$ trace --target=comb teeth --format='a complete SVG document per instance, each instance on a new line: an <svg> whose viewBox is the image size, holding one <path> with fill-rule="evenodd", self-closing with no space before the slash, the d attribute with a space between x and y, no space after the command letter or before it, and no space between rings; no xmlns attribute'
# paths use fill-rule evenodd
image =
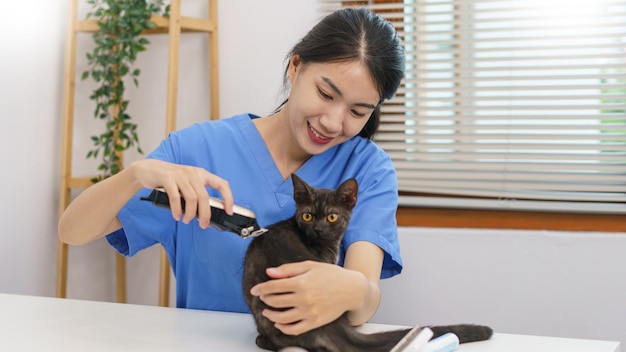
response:
<svg viewBox="0 0 626 352"><path fill-rule="evenodd" d="M406 352L417 351L428 342L433 335L433 331L427 328L414 327L396 344L390 352ZM408 348L411 347L411 349Z"/></svg>

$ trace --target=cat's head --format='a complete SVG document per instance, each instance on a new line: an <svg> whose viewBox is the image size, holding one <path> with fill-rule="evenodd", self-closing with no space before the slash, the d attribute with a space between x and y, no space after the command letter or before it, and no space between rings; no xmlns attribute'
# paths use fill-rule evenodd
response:
<svg viewBox="0 0 626 352"><path fill-rule="evenodd" d="M296 211L295 218L300 229L306 236L312 239L320 239L324 238L333 239L340 239L348 225L352 212L357 200L358 186L356 180L352 178L345 181L335 190L322 188L316 188L308 184L293 173L292 178L294 189L294 198L296 205Z"/></svg>

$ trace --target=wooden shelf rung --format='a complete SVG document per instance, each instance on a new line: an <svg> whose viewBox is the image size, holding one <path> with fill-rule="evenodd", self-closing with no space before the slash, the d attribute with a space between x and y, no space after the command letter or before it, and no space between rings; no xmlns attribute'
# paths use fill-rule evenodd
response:
<svg viewBox="0 0 626 352"><path fill-rule="evenodd" d="M216 26L215 23L207 19L196 18L188 17L181 17L181 30L184 32L188 31L191 32L212 32L216 30Z"/></svg>
<svg viewBox="0 0 626 352"><path fill-rule="evenodd" d="M207 19L188 17L181 17L181 32L212 32L216 30L216 26L215 23ZM156 28L142 31L143 34L164 34L168 33L169 25L169 19L162 16L153 16L149 19L154 22L157 26ZM75 32L81 32L92 33L96 32L99 28L96 20L81 20L76 22L75 27Z"/></svg>
<svg viewBox="0 0 626 352"><path fill-rule="evenodd" d="M68 177L67 182L68 188L73 189L78 189L82 188L83 189L87 188L93 184L94 183L90 180L95 177L93 176L87 176L83 177Z"/></svg>

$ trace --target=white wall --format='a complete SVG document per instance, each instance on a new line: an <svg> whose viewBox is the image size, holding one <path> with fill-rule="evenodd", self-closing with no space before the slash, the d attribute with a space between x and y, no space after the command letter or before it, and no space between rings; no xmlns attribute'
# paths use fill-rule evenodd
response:
<svg viewBox="0 0 626 352"><path fill-rule="evenodd" d="M403 274L382 282L383 299L373 322L418 325L465 323L477 323L489 325L499 332L581 338L614 340L626 342L626 255L626 234L531 231L428 228L400 228L399 232L404 264Z"/></svg>
<svg viewBox="0 0 626 352"><path fill-rule="evenodd" d="M59 144L62 74L63 30L66 16L65 1L31 1L4 1L2 9L3 15L0 24L0 124L0 183L3 189L0 206L0 292L48 295L54 294L56 232L55 228L59 173Z"/></svg>
<svg viewBox="0 0 626 352"><path fill-rule="evenodd" d="M626 341L625 323L624 280L626 239L625 235L540 232L400 229L406 269L403 275L383 282L383 304L374 320L395 323L446 323L456 321L471 321L487 323L504 332L595 338ZM67 0L23 0L4 3L3 14L16 14L4 17L0 24L0 118L4 126L0 130L0 184L4 185L0 217L0 292L53 296L55 291L56 227L59 175L62 86ZM221 0L219 4L220 107L222 117L244 112L267 114L277 105L285 54L319 17L316 0ZM142 70L140 89L130 89L130 114L139 122L142 147L148 153L163 137L167 41L164 36L151 36L148 52L140 56L137 64ZM178 115L180 128L208 117L207 38L202 33L182 36ZM113 252L103 240L71 249L68 295L72 298L114 301L115 297ZM93 105L88 97L93 86L90 82L77 80L74 175L91 175L97 162L83 158L90 145L89 137L100 131L100 123L92 118ZM157 304L159 248L153 247L128 260L128 298L130 303ZM206 0L184 0L183 15L205 16ZM78 73L87 68L84 55L90 48L90 37L83 33L79 37ZM128 153L127 161L141 157L134 153Z"/></svg>

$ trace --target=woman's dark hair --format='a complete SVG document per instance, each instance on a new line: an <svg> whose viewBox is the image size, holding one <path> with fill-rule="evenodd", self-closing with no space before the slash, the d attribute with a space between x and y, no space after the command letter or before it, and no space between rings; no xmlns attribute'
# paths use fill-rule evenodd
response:
<svg viewBox="0 0 626 352"><path fill-rule="evenodd" d="M288 63L292 56L297 55L301 58L302 63L313 62L318 63L348 61L360 61L366 66L377 89L381 99L365 126L358 135L370 140L377 130L380 122L380 104L385 100L392 98L396 92L404 75L405 63L404 51L401 40L392 24L378 15L364 8L343 8L326 16L307 33L292 49L286 59ZM288 83L288 64L285 71L284 81ZM287 101L285 101L277 110L281 109Z"/></svg>

